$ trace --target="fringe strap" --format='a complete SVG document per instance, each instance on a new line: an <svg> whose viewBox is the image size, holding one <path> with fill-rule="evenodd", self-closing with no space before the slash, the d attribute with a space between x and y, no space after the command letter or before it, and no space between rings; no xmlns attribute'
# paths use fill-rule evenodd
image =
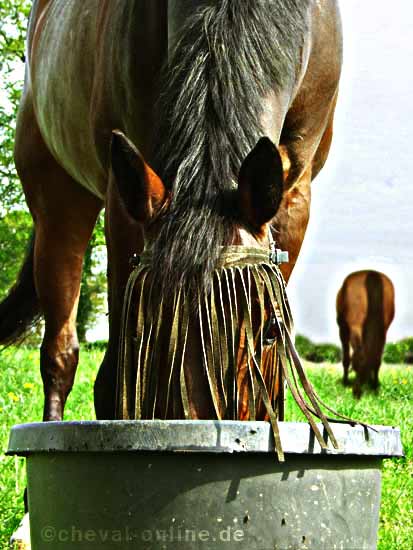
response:
<svg viewBox="0 0 413 550"><path fill-rule="evenodd" d="M284 383L286 383L321 447L327 450L327 444L314 419L320 419L334 447L339 447L329 422L357 422L337 413L322 402L307 377L294 345L292 335L293 323L284 280L278 266L271 262L269 255L264 249L239 246L223 247L219 263L213 275L213 282L209 296L199 296L196 309L191 305L184 289L180 288L168 303L161 300L155 312L151 295L154 291L149 253L144 253L130 276L125 293L117 378L117 419L153 419L156 415L165 419L169 416L191 418L191 398L185 367L190 322L200 336L201 356L215 418L238 420L242 393L247 385L249 419L254 421L261 406L271 424L278 460L285 461L277 423L284 418ZM276 330L274 342L264 341L269 310ZM167 388L159 388L161 367L167 370ZM246 372L242 379L237 371L240 364L244 364ZM332 413L337 419L326 416L322 408ZM137 312L133 313L136 296L138 300ZM159 363L165 356L166 349L167 365ZM159 401L160 393L167 398Z"/></svg>

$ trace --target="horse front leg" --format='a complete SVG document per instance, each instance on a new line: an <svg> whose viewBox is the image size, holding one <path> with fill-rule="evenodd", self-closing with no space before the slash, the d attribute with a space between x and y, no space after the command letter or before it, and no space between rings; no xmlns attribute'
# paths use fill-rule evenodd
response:
<svg viewBox="0 0 413 550"><path fill-rule="evenodd" d="M62 420L65 403L72 388L79 357L79 347L76 329L76 318L79 299L83 258L101 205L96 199L80 188L71 192L67 199L70 206L68 211L57 207L54 219L49 216L36 219L35 266L34 272L36 288L45 320L45 331L41 349L41 373L43 381L45 398L43 420ZM73 217L72 209L76 209L77 216ZM69 200L74 196L78 197L76 201Z"/></svg>
<svg viewBox="0 0 413 550"><path fill-rule="evenodd" d="M41 369L45 398L43 419L47 420L62 420L65 402L72 387L78 360L78 343L75 323L80 287L83 257L99 213L104 202L80 186L58 163L45 145L36 121L30 93L25 93L20 107L15 144L15 161L17 170L23 186L28 206L34 220L35 234L33 257L33 272L34 284L41 311L45 319L45 332L41 350Z"/></svg>
<svg viewBox="0 0 413 550"><path fill-rule="evenodd" d="M44 404L43 421L62 420L65 403L73 384L79 355L79 348L76 330L76 317L79 298L83 257L103 202L78 185L52 158L42 166L42 171L23 174L25 190L35 222L34 267L34 278L36 291L45 321L45 331L40 354L41 372L44 388Z"/></svg>
<svg viewBox="0 0 413 550"><path fill-rule="evenodd" d="M128 215L115 189L109 183L105 213L105 230L108 258L108 291L109 313L109 340L107 349L96 379L94 389L94 399L96 418L108 420L115 419L115 410L117 375L118 354L124 293L131 269L130 260L133 255L141 252L144 245L142 227Z"/></svg>

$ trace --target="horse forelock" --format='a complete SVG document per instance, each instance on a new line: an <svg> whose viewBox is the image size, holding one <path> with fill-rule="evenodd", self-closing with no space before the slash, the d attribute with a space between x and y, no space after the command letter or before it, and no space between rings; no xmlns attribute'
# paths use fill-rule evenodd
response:
<svg viewBox="0 0 413 550"><path fill-rule="evenodd" d="M265 96L272 91L283 88L295 77L307 21L308 0L224 0L203 5L186 20L163 75L162 93L159 104L159 123L156 153L156 168L172 192L172 200L168 212L164 215L161 229L153 245L153 263L163 276L162 292L171 293L178 286L204 290L208 287L219 255L219 246L230 244L234 239L237 212L232 199L241 163L263 133L260 122Z"/></svg>

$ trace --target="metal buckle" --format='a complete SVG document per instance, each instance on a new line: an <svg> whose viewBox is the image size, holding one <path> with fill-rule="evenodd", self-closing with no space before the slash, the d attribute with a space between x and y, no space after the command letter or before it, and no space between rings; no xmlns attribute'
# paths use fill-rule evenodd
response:
<svg viewBox="0 0 413 550"><path fill-rule="evenodd" d="M132 268L136 268L139 267L140 261L140 256L136 253L132 255L129 260L129 263Z"/></svg>
<svg viewBox="0 0 413 550"><path fill-rule="evenodd" d="M276 247L276 242L274 238L270 226L268 229L268 234L270 246L269 260L276 265L280 265L280 264L289 262L289 255L288 251L284 251Z"/></svg>
<svg viewBox="0 0 413 550"><path fill-rule="evenodd" d="M270 261L275 264L278 265L289 262L289 255L288 251L284 251L280 249L276 248L272 248L270 252L269 257Z"/></svg>

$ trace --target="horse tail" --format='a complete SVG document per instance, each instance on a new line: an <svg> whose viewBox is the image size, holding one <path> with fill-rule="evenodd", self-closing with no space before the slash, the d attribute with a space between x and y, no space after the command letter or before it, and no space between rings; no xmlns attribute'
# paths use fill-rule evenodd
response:
<svg viewBox="0 0 413 550"><path fill-rule="evenodd" d="M0 304L0 344L6 346L24 339L30 329L36 325L41 316L39 301L36 292L34 281L34 231L33 233L26 254L25 260L15 283L4 300Z"/></svg>
<svg viewBox="0 0 413 550"><path fill-rule="evenodd" d="M366 342L371 354L375 355L382 352L385 337L384 316L384 287L382 278L380 273L372 271L366 276L366 288L368 303L368 308L367 315L363 329L363 338Z"/></svg>

